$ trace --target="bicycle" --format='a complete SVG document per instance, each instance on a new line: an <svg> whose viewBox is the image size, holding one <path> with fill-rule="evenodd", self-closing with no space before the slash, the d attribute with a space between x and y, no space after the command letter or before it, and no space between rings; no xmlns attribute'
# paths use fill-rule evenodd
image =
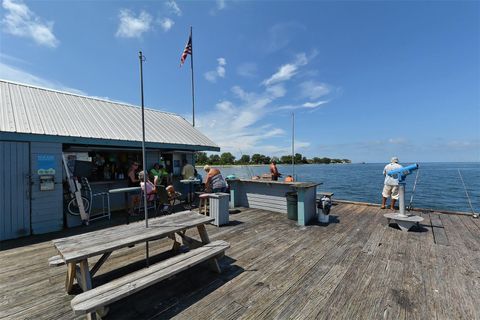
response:
<svg viewBox="0 0 480 320"><path fill-rule="evenodd" d="M66 207L70 215L76 216L80 216L81 212L78 199L76 193L80 191L80 198L82 202L85 213L89 212L90 205L90 201L87 197L82 194L82 186L76 177L70 177L73 181L73 185L77 190L72 191L70 187L68 188L68 192L64 192L67 194L66 198Z"/></svg>

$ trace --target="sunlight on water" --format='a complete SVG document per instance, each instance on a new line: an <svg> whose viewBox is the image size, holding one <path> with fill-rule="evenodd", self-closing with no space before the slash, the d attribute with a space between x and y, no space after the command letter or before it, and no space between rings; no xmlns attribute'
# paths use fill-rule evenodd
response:
<svg viewBox="0 0 480 320"><path fill-rule="evenodd" d="M475 212L480 212L480 163L420 163L419 175L412 205L418 208L428 208L432 209L471 212L467 197L458 172L459 169L462 175ZM376 203L380 203L383 184L383 169L386 164L331 164L329 165L297 165L294 170L299 181L309 181L324 183L316 190L334 192L337 199ZM224 176L234 174L242 178L247 178L253 175L260 175L268 172L268 166L238 166L236 167L224 167L220 170ZM406 204L410 203L411 193L415 180L416 172L406 178ZM285 175L291 174L292 168L288 165L278 165L279 171Z"/></svg>

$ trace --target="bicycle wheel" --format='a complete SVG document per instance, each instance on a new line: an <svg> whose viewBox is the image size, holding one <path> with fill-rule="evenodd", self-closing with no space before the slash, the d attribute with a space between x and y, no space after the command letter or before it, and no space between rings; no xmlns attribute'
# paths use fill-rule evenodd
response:
<svg viewBox="0 0 480 320"><path fill-rule="evenodd" d="M77 200L78 199L74 198L70 200L67 207L68 209L68 211L71 215L78 216L80 215L80 212ZM88 199L82 196L82 200L85 211L87 212L90 204Z"/></svg>

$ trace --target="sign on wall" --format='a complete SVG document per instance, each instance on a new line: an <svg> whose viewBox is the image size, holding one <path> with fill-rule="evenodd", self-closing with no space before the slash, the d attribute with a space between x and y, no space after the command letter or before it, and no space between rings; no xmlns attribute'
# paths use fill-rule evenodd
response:
<svg viewBox="0 0 480 320"><path fill-rule="evenodd" d="M49 154L41 154L37 155L37 174L40 175L54 175L55 173L55 155Z"/></svg>

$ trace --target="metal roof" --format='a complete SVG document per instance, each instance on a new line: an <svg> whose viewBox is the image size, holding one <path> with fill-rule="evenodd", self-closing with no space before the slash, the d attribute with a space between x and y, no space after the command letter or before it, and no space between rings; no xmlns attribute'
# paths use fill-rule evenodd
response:
<svg viewBox="0 0 480 320"><path fill-rule="evenodd" d="M41 135L89 138L95 139L137 142L142 140L141 119L141 107L68 93L0 80L0 132ZM178 145L183 147L194 146L206 147L205 150L212 150L219 149L217 145L196 129L182 117L176 114L149 109L145 109L145 130L146 142L158 144Z"/></svg>

